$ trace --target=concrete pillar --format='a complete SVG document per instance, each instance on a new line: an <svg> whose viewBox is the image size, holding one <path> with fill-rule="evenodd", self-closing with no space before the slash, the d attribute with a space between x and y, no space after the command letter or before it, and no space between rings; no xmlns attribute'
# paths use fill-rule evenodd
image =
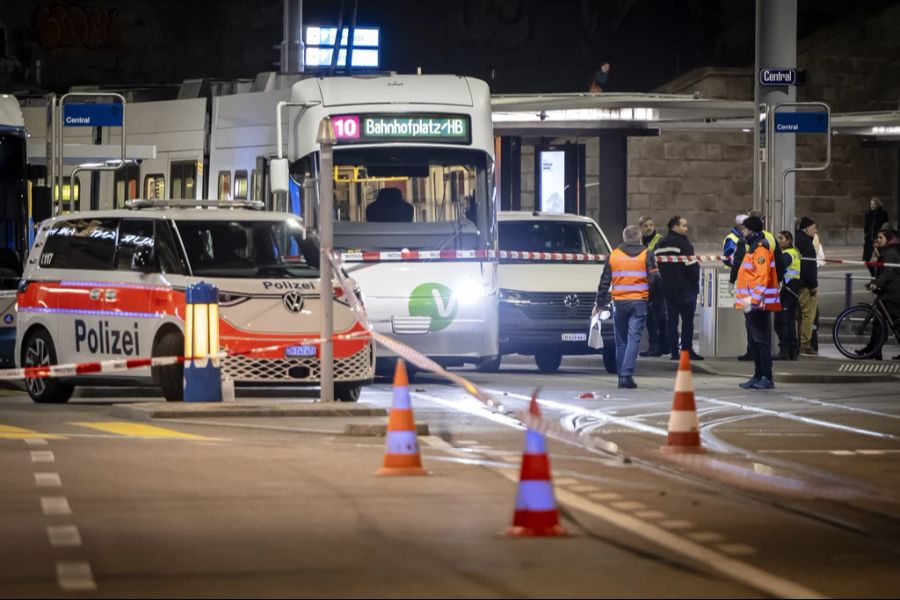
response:
<svg viewBox="0 0 900 600"><path fill-rule="evenodd" d="M797 0L756 0L755 94L754 98L757 105L765 104L769 107L779 103L796 101L796 86L760 86L759 71L766 68L796 68L797 42ZM787 169L795 166L795 134L769 134L766 143L768 150L768 161L760 165L760 126L758 122L754 145L756 160L754 174L754 207L770 218L766 228L775 232L785 229L792 230L795 211L795 175L788 176L783 199L781 195L782 173ZM774 148L775 162L771 160ZM770 123L769 132L774 131Z"/></svg>
<svg viewBox="0 0 900 600"><path fill-rule="evenodd" d="M627 170L628 158L627 135L620 133L612 133L599 136L599 213L595 215L587 214L595 218L614 248L621 243L621 233L627 223Z"/></svg>

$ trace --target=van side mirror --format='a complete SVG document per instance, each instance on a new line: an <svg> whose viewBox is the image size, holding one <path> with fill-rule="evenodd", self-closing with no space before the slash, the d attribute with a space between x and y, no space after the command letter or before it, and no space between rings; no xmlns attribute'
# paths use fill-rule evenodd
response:
<svg viewBox="0 0 900 600"><path fill-rule="evenodd" d="M155 255L152 247L146 246L142 246L137 248L132 256L131 269L134 271L145 273L150 273L155 271Z"/></svg>
<svg viewBox="0 0 900 600"><path fill-rule="evenodd" d="M270 186L271 193L289 193L289 167L288 160L284 158L270 160L269 167Z"/></svg>

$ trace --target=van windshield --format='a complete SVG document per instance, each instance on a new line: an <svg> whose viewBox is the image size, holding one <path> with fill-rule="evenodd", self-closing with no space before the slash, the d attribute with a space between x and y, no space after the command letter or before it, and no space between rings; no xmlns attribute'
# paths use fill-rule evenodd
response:
<svg viewBox="0 0 900 600"><path fill-rule="evenodd" d="M499 249L507 251L608 254L609 250L597 228L592 223L566 221L523 220L525 221L500 221L499 226Z"/></svg>
<svg viewBox="0 0 900 600"><path fill-rule="evenodd" d="M199 276L234 278L317 278L318 249L314 241L304 239L302 225L295 219L274 221L184 220L175 222L193 274Z"/></svg>

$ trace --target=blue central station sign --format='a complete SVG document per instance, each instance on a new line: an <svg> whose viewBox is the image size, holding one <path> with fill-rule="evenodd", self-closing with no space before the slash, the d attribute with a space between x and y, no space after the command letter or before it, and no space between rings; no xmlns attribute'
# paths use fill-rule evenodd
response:
<svg viewBox="0 0 900 600"><path fill-rule="evenodd" d="M828 129L828 112L776 112L775 117L775 133L827 133Z"/></svg>
<svg viewBox="0 0 900 600"><path fill-rule="evenodd" d="M790 68L767 68L759 70L759 84L763 86L792 86L797 84L797 74L796 69Z"/></svg>
<svg viewBox="0 0 900 600"><path fill-rule="evenodd" d="M63 108L63 125L69 127L91 127L110 126L121 127L123 122L123 106L119 103L64 103Z"/></svg>

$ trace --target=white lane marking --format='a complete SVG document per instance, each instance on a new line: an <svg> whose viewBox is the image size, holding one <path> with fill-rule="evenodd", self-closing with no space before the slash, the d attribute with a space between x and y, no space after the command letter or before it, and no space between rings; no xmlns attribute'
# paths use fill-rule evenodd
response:
<svg viewBox="0 0 900 600"><path fill-rule="evenodd" d="M25 443L30 446L48 446L48 440L41 438L25 438Z"/></svg>
<svg viewBox="0 0 900 600"><path fill-rule="evenodd" d="M580 483L580 481L576 479L565 477L554 478L554 482L558 485L576 485Z"/></svg>
<svg viewBox="0 0 900 600"><path fill-rule="evenodd" d="M637 517L643 519L651 520L664 519L667 515L666 513L656 510L646 510L642 511L638 511L633 514Z"/></svg>
<svg viewBox="0 0 900 600"><path fill-rule="evenodd" d="M851 406L847 406L815 399L799 396L789 395L785 398L814 405L844 410L853 412L857 412L894 419L900 419L900 415Z"/></svg>
<svg viewBox="0 0 900 600"><path fill-rule="evenodd" d="M44 515L67 515L73 513L66 497L59 496L61 497L41 497L41 504Z"/></svg>
<svg viewBox="0 0 900 600"><path fill-rule="evenodd" d="M862 455L883 455L900 453L900 449L880 449L876 450L866 449L849 450L843 449L812 449L808 450L798 449L773 449L769 450L759 450L758 452L765 454L789 454L793 453L808 454L826 454L853 455L857 454Z"/></svg>
<svg viewBox="0 0 900 600"><path fill-rule="evenodd" d="M606 501L619 500L623 497L620 494L611 492L603 492L599 493L591 493L587 495L594 500Z"/></svg>
<svg viewBox="0 0 900 600"><path fill-rule="evenodd" d="M51 463L55 461L54 455L52 451L31 451L31 461L35 463Z"/></svg>
<svg viewBox="0 0 900 600"><path fill-rule="evenodd" d="M81 537L78 528L73 525L63 525L59 526L47 526L47 531L50 542L53 547L78 547L82 545Z"/></svg>
<svg viewBox="0 0 900 600"><path fill-rule="evenodd" d="M668 529L678 530L679 529L688 529L694 527L695 525L693 522L685 520L676 519L674 520L668 520L660 521L659 525Z"/></svg>
<svg viewBox="0 0 900 600"><path fill-rule="evenodd" d="M645 504L640 502L627 500L625 501L610 502L611 507L616 509L629 512L641 509L648 508Z"/></svg>
<svg viewBox="0 0 900 600"><path fill-rule="evenodd" d="M852 450L833 450L829 452L829 453L833 455L840 456L852 456L856 453Z"/></svg>
<svg viewBox="0 0 900 600"><path fill-rule="evenodd" d="M724 542L727 537L717 532L705 531L698 532L688 533L687 536L695 541L703 543L720 542Z"/></svg>
<svg viewBox="0 0 900 600"><path fill-rule="evenodd" d="M62 485L59 473L47 472L34 473L35 483L37 487L59 487Z"/></svg>
<svg viewBox="0 0 900 600"><path fill-rule="evenodd" d="M729 555L738 556L755 554L756 550L755 548L746 544L738 543L728 543L726 544L717 544L716 547L721 551Z"/></svg>
<svg viewBox="0 0 900 600"><path fill-rule="evenodd" d="M468 397L455 401L447 400L432 395L419 392L415 392L410 396L421 398L449 408L484 418L520 430L526 429L518 420L501 414L491 412L484 404L473 398Z"/></svg>
<svg viewBox="0 0 900 600"><path fill-rule="evenodd" d="M862 455L883 455L888 452L884 450L875 450L857 449L855 453Z"/></svg>
<svg viewBox="0 0 900 600"><path fill-rule="evenodd" d="M635 517L593 502L578 494L570 492L564 488L555 488L555 495L560 502L595 516L658 545L705 564L710 568L747 585L752 588L783 598L827 598L818 592L743 562L731 558ZM443 440L434 436L422 436L422 440L428 445L452 453L458 450ZM511 467L499 467L485 466L514 483L518 483L518 473ZM749 548L751 553L756 551L749 546L737 544L730 544L732 551L736 547ZM478 412L479 416L488 416Z"/></svg>
<svg viewBox="0 0 900 600"><path fill-rule="evenodd" d="M520 457L514 456L500 456L501 460L512 463L516 463L520 462Z"/></svg>
<svg viewBox="0 0 900 600"><path fill-rule="evenodd" d="M473 440L457 440L454 442L456 446L457 445L465 446L478 445L480 444L480 442Z"/></svg>
<svg viewBox="0 0 900 600"><path fill-rule="evenodd" d="M586 484L579 485L569 486L570 491L578 493L593 492L600 492L600 488L597 487L597 486Z"/></svg>
<svg viewBox="0 0 900 600"><path fill-rule="evenodd" d="M65 591L87 591L96 590L97 586L92 574L90 564L86 562L57 562L56 568L58 583L61 589Z"/></svg>
<svg viewBox="0 0 900 600"><path fill-rule="evenodd" d="M807 417L797 415L787 412L780 411L739 403L723 401L711 398L698 396L697 400L723 405L730 406L751 412L759 413L797 421L812 425L854 433L862 435L884 439L890 439L899 440L898 436L853 427Z"/></svg>

